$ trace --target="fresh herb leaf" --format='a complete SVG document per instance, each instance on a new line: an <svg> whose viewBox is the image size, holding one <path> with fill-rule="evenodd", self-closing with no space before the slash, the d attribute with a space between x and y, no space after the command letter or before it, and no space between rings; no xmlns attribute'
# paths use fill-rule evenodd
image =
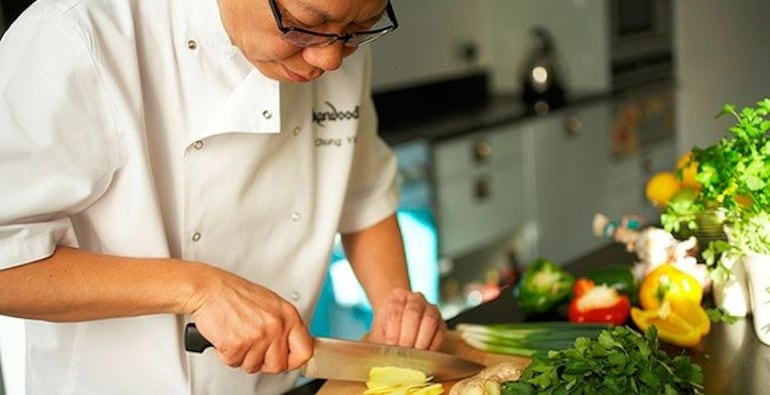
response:
<svg viewBox="0 0 770 395"><path fill-rule="evenodd" d="M535 387L527 383L516 381L509 381L501 383L500 395L536 395L537 393Z"/></svg>
<svg viewBox="0 0 770 395"><path fill-rule="evenodd" d="M728 324L732 324L737 321L737 317L732 315L728 313L722 309L718 308L713 308L711 309L706 309L706 312L712 322L724 322Z"/></svg>
<svg viewBox="0 0 770 395"><path fill-rule="evenodd" d="M703 375L700 366L692 363L688 357L682 355L671 357L659 347L656 330L653 325L643 335L626 326L620 326L604 330L596 339L580 338L576 340L573 348L550 352L545 356L536 356L528 367L523 372L516 385L510 387L521 392L508 392L507 394L603 394L702 394ZM533 387L534 392L524 392L529 390L527 386Z"/></svg>
<svg viewBox="0 0 770 395"><path fill-rule="evenodd" d="M661 223L667 231L679 231L683 225L691 229L698 226L695 220L698 214L716 210L724 215L723 222L730 226L731 247L741 252L751 251L764 254L770 253L770 192L770 137L767 133L770 129L770 98L765 98L752 106L743 107L740 111L732 104L725 105L717 117L732 116L736 123L727 129L729 133L713 144L705 148L694 147L690 160L698 164L695 178L701 185L701 189L692 204L685 207L669 205L661 216ZM705 258L713 260L714 256Z"/></svg>

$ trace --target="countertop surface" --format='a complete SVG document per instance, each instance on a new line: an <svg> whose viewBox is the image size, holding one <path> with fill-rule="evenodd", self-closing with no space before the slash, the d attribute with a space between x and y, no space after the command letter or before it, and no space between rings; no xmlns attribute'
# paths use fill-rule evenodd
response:
<svg viewBox="0 0 770 395"><path fill-rule="evenodd" d="M434 142L462 135L471 132L506 124L511 124L533 118L562 112L601 100L606 100L611 97L608 93L581 94L569 98L565 105L553 109L543 114L538 114L524 104L517 95L496 95L474 104L437 113L424 114L416 118L405 117L401 119L393 116L382 120L379 132L383 139L390 145L396 145L418 139Z"/></svg>
<svg viewBox="0 0 770 395"><path fill-rule="evenodd" d="M666 346L666 352L687 355L703 368L705 394L770 394L770 347L759 342L754 332L750 315L732 324L720 323L713 324L711 331L696 347L689 349ZM520 312L510 289L504 289L499 298L462 312L447 322L451 329L460 322L482 323L517 322L528 319ZM581 275L594 268L609 265L633 263L636 257L627 252L621 244L613 243L600 248L567 264L565 268L575 275ZM316 380L287 393L286 395L298 395L315 394L323 383L323 380Z"/></svg>

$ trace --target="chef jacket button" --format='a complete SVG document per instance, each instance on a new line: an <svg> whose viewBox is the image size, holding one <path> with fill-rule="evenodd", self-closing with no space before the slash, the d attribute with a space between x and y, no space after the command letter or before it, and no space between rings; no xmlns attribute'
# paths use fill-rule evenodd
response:
<svg viewBox="0 0 770 395"><path fill-rule="evenodd" d="M291 293L290 297L292 301L296 302L300 300L301 296L299 292L295 291Z"/></svg>
<svg viewBox="0 0 770 395"><path fill-rule="evenodd" d="M269 110L265 110L262 112L262 116L266 119L271 119L272 117L272 112L269 111Z"/></svg>
<svg viewBox="0 0 770 395"><path fill-rule="evenodd" d="M301 214L297 212L293 212L295 213L292 213L291 218L292 221L297 222L301 219Z"/></svg>
<svg viewBox="0 0 770 395"><path fill-rule="evenodd" d="M187 42L187 48L191 50L193 50L197 49L198 45L196 41L192 39L189 39Z"/></svg>
<svg viewBox="0 0 770 395"><path fill-rule="evenodd" d="M198 150L202 149L204 145L203 141L199 140L193 143L193 148L197 150Z"/></svg>
<svg viewBox="0 0 770 395"><path fill-rule="evenodd" d="M198 241L201 239L201 234L199 232L195 232L192 236L192 240L197 242Z"/></svg>
<svg viewBox="0 0 770 395"><path fill-rule="evenodd" d="M301 128L299 127L295 127L293 131L293 135L296 136L300 134L301 130Z"/></svg>

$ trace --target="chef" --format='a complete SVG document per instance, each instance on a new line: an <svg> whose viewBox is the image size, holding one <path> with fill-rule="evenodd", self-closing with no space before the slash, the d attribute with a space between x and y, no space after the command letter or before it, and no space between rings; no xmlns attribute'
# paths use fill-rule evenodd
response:
<svg viewBox="0 0 770 395"><path fill-rule="evenodd" d="M410 289L400 231L394 215L398 202L395 156L377 135L377 117L370 97L371 57L366 45L398 27L395 14L388 0L37 0L10 28L0 42L0 279L0 314L26 319L26 389L31 394L279 394L294 386L298 369L313 353L307 326L319 294L335 234L341 234L346 254L375 311L369 341L436 350L444 340L445 326L436 307ZM193 321L215 348L198 355L184 352L182 336L184 324Z"/></svg>

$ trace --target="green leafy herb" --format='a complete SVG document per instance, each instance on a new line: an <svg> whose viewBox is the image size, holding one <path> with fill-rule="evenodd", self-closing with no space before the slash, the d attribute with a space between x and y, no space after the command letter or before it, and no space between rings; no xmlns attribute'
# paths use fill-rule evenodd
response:
<svg viewBox="0 0 770 395"><path fill-rule="evenodd" d="M682 225L692 229L698 228L695 219L699 214L716 211L723 216L723 221L730 226L731 247L744 252L770 253L770 137L767 132L770 128L770 99L766 98L756 103L755 107L746 107L738 111L734 105L725 105L717 117L728 115L733 116L737 122L728 129L729 134L714 144L702 149L697 147L693 148L690 160L698 163L695 179L701 184L701 190L692 204L685 207L670 204L661 216L661 222L666 230L678 231Z"/></svg>
<svg viewBox="0 0 770 395"><path fill-rule="evenodd" d="M537 393L534 386L530 385L530 384L517 381L508 381L502 383L500 387L500 395L536 395Z"/></svg>
<svg viewBox="0 0 770 395"><path fill-rule="evenodd" d="M728 313L722 309L718 308L713 308L711 309L706 309L706 312L712 322L724 322L728 324L732 324L737 321L737 317L732 315Z"/></svg>
<svg viewBox="0 0 770 395"><path fill-rule="evenodd" d="M626 326L620 326L609 329L603 330L597 339L579 338L575 341L573 348L550 352L544 357L536 356L533 361L524 371L516 384L504 383L503 387L507 392L500 392L507 395L530 394L665 394L702 394L703 373L699 365L690 362L689 357L682 355L671 357L659 347L655 326L650 327L644 335Z"/></svg>

